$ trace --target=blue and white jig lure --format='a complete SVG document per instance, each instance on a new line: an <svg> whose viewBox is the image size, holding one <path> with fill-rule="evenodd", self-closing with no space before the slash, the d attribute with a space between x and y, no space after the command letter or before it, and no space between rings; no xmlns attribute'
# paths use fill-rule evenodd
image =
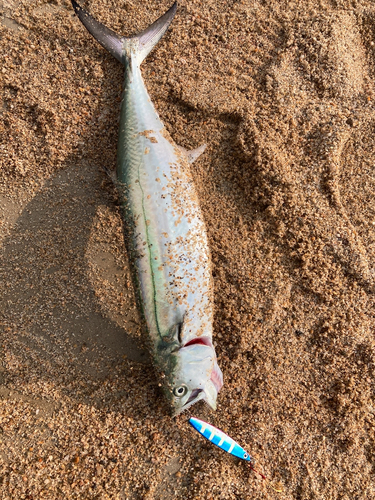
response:
<svg viewBox="0 0 375 500"><path fill-rule="evenodd" d="M227 452L243 460L251 462L252 459L247 451L243 448L236 442L226 434L217 428L212 425L192 416L189 420L189 422L198 432L215 445Z"/></svg>
<svg viewBox="0 0 375 500"><path fill-rule="evenodd" d="M206 422L194 417L191 417L188 422L204 437L215 445L227 452L247 462L253 471L261 476L269 485L273 490L279 493L283 491L282 487L279 485L274 486L268 482L267 478L263 474L256 470L254 468L252 464L254 462L249 453L236 442L221 430Z"/></svg>

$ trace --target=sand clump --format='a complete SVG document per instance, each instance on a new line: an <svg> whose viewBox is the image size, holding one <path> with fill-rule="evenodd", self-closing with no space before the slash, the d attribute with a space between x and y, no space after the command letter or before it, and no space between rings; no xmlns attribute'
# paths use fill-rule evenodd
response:
<svg viewBox="0 0 375 500"><path fill-rule="evenodd" d="M171 419L145 348L129 273L116 194L102 168L114 168L123 69L89 36L75 16L68 0L4 0L1 4L0 197L1 237L0 300L0 488L2 499L82 498L135 499L374 499L375 407L374 403L375 181L375 9L369 0L249 2L182 0L170 31L141 66L151 96L173 140L189 150L207 142L207 150L193 166L193 174L207 225L215 285L214 340L225 382L214 414L201 404L175 419ZM83 3L92 14L119 33L130 34L146 27L171 5L167 2L120 2L97 0ZM186 422L190 413L213 423L235 438L256 458L259 470L283 485L283 493L275 494L243 464L233 460L195 435Z"/></svg>

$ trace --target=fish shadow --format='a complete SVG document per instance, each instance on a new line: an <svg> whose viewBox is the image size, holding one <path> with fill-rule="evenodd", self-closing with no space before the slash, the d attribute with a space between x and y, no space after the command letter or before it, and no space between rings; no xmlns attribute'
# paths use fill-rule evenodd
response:
<svg viewBox="0 0 375 500"><path fill-rule="evenodd" d="M7 352L12 354L21 366L25 363L38 379L58 377L60 390L69 392L78 378L97 387L104 379L112 376L125 360L139 364L149 364L149 358L139 339L134 336L134 332L128 332L103 312L90 279L87 251L91 233L95 230L95 215L100 205L110 205L106 192L100 189L100 173L95 167L82 163L78 166L72 165L56 173L24 208L8 237L3 243L1 274L5 287L0 300L0 308L4 325L4 340ZM5 371L1 374L5 384L12 376ZM108 252L99 255L101 260L110 259ZM129 309L134 308L134 300L129 298Z"/></svg>

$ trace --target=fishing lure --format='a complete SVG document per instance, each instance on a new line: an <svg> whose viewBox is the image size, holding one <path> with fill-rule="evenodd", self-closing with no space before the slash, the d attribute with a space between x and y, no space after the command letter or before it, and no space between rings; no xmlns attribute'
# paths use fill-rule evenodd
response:
<svg viewBox="0 0 375 500"><path fill-rule="evenodd" d="M262 479L268 482L267 478L260 472L254 469L253 465L254 461L247 451L221 430L206 422L192 416L189 420L190 425L195 429L203 436L215 445L227 452L243 460L249 462L250 469L262 477ZM279 493L283 491L281 486L278 484L274 486L272 484L268 483L273 490Z"/></svg>
<svg viewBox="0 0 375 500"><path fill-rule="evenodd" d="M251 462L252 458L247 451L225 433L212 425L197 418L191 417L188 422L202 435L211 442L220 448L229 453L243 460Z"/></svg>

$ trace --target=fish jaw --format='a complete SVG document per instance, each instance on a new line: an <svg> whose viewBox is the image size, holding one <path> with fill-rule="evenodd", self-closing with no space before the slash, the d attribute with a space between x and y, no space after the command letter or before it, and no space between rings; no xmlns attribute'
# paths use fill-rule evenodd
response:
<svg viewBox="0 0 375 500"><path fill-rule="evenodd" d="M217 395L223 384L222 373L218 365L214 348L210 345L199 343L182 347L171 354L173 369L171 373L166 375L166 390L167 396L170 401L173 415L176 416L187 409L198 401L203 400L215 411L216 405Z"/></svg>

